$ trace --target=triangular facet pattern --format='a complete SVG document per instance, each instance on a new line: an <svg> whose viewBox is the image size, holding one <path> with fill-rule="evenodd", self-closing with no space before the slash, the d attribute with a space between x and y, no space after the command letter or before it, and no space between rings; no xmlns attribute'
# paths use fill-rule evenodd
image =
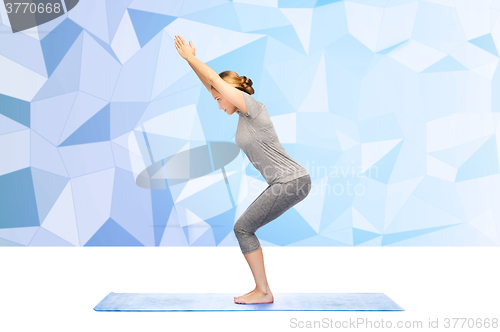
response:
<svg viewBox="0 0 500 332"><path fill-rule="evenodd" d="M26 31L12 32L10 17L2 12L0 20L0 246L239 246L233 228L244 212L268 186L261 173L234 141L240 117L225 114L190 65L180 56L173 43L176 34L193 43L197 60L217 74L229 70L251 79L255 93L251 96L265 107L285 153L307 169L311 178L310 195L255 232L262 246L500 246L500 27L499 6L493 1L413 0L327 0L257 1L199 0L165 1L121 0L64 0L64 15Z"/></svg>

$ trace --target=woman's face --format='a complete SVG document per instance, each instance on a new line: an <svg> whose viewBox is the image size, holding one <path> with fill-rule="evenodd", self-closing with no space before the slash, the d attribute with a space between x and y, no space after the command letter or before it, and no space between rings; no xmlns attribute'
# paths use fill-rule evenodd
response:
<svg viewBox="0 0 500 332"><path fill-rule="evenodd" d="M216 89L212 88L211 91L213 98L218 102L219 108L226 112L226 114L231 115L237 110L237 107L231 103L223 96L219 93Z"/></svg>

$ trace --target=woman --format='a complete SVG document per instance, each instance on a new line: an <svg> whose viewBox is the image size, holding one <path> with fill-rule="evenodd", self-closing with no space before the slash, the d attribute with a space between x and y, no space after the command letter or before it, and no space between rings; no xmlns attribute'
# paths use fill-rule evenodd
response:
<svg viewBox="0 0 500 332"><path fill-rule="evenodd" d="M188 46L181 36L175 36L175 46L180 55L186 60L219 105L219 109L223 109L229 116L238 111L239 118L235 141L266 180L268 186L250 205L234 225L234 232L243 254L251 269L256 285L255 289L248 293L234 298L234 302L242 304L265 303L272 303L274 299L266 278L262 250L255 233L257 229L275 219L307 196L311 188L311 179L306 169L288 155L280 143L269 115L265 106L250 96L255 91L252 87L252 81L231 71L226 71L218 74L208 66L195 57L195 49L191 41Z"/></svg>

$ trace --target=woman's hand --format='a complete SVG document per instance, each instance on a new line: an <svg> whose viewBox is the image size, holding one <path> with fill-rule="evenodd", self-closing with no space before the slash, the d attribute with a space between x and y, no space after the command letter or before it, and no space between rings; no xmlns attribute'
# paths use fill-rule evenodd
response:
<svg viewBox="0 0 500 332"><path fill-rule="evenodd" d="M175 46L179 54L186 60L191 55L195 56L195 49L190 40L190 43L191 47L187 45L183 38L180 36L175 36L174 41L175 39Z"/></svg>
<svg viewBox="0 0 500 332"><path fill-rule="evenodd" d="M195 55L195 49L191 41L189 41L189 44L192 50L192 53L194 57Z"/></svg>

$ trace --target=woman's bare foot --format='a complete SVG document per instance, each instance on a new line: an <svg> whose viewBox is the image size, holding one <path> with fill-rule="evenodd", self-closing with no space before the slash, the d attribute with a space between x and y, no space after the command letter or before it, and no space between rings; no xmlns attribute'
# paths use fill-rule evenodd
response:
<svg viewBox="0 0 500 332"><path fill-rule="evenodd" d="M257 289L247 294L235 299L235 303L245 304L266 303L273 303L274 299L272 294L270 290L266 293L260 290Z"/></svg>
<svg viewBox="0 0 500 332"><path fill-rule="evenodd" d="M234 299L242 298L242 297L254 292L256 289L257 291L257 285L253 290L243 295L239 296L235 296Z"/></svg>

